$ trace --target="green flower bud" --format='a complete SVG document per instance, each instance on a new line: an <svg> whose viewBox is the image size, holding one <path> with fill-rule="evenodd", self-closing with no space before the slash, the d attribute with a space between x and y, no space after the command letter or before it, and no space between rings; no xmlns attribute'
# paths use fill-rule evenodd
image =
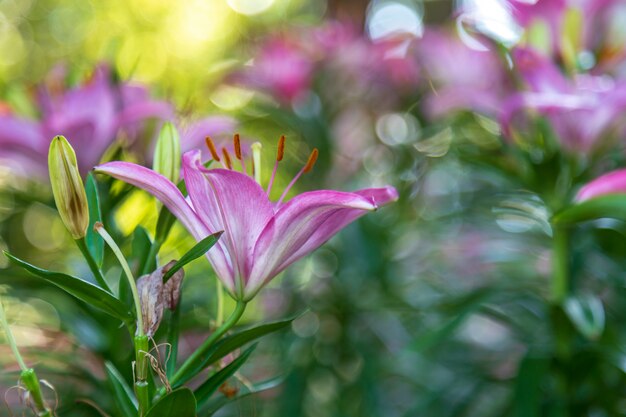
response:
<svg viewBox="0 0 626 417"><path fill-rule="evenodd" d="M166 122L161 129L156 146L154 154L153 169L167 178L174 183L178 181L180 173L181 158L180 141L179 134L173 123Z"/></svg>
<svg viewBox="0 0 626 417"><path fill-rule="evenodd" d="M76 156L73 149L64 136L55 136L50 145L48 159L49 173L54 197L57 208L62 220L74 239L80 239L85 237L89 222L89 213L87 199L82 180L78 169Z"/></svg>

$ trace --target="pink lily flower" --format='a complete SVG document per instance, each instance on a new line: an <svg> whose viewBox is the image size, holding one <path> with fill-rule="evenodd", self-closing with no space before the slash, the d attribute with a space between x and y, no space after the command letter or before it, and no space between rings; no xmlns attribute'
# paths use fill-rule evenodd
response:
<svg viewBox="0 0 626 417"><path fill-rule="evenodd" d="M173 115L173 107L168 103L151 99L145 86L128 83L117 84L113 80L107 66L101 66L96 69L92 78L81 86L68 90L60 88L48 89L42 88L38 96L37 108L41 115L40 120L33 120L9 113L0 115L0 159L5 159L12 163L13 167L30 176L40 172L45 175L47 163L47 154L50 141L56 134L63 134L71 140L79 161L81 172L85 172L98 162L105 151L114 141L120 132L124 132L127 138L133 140L145 131L146 121L151 120L169 120Z"/></svg>
<svg viewBox="0 0 626 417"><path fill-rule="evenodd" d="M462 41L455 33L449 33L442 30L429 28L425 32L423 37L416 45L418 58L425 71L425 77L430 80L433 93L428 95L425 104L426 113L433 118L443 117L455 111L471 110L493 116L499 114L503 98L508 92L511 86L504 68L496 53L491 50L479 50L473 49Z"/></svg>
<svg viewBox="0 0 626 417"><path fill-rule="evenodd" d="M309 88L313 80L314 60L304 51L300 50L298 46L286 39L276 38L265 44L259 54L254 60L253 65L234 75L233 79L251 87L266 91L284 102L288 103L304 94Z"/></svg>
<svg viewBox="0 0 626 417"><path fill-rule="evenodd" d="M254 297L263 286L290 265L319 247L344 227L366 213L396 200L399 196L393 187L373 188L350 192L323 190L301 193L285 203L284 199L289 190L301 175L311 169L317 156L317 149L312 152L310 159L284 191L277 202L272 202L269 197L277 167L284 154L284 138L280 140L277 159L268 188L264 188L247 174L245 158L242 158L238 137L235 138L235 155L243 172L230 169L231 165L218 155L211 141L207 141L214 161L225 163L223 168L208 169L203 166L200 149L184 153L182 164L184 181L189 195L186 199L174 184L156 172L141 166L125 162L110 162L96 167L94 171L109 175L148 191L164 204L181 222L196 240L200 240L214 232L224 230L223 236L207 255L217 275L233 298L246 301Z"/></svg>
<svg viewBox="0 0 626 417"><path fill-rule="evenodd" d="M626 83L617 81L607 76L579 75L569 80L554 63L540 53L529 48L516 48L512 53L514 66L527 86L527 91L514 94L503 103L501 121L505 134L510 134L515 116L526 110L534 110L546 116L562 144L571 150L578 151L589 151L605 136L620 126L620 116L626 108Z"/></svg>
<svg viewBox="0 0 626 417"><path fill-rule="evenodd" d="M538 23L542 23L548 30L549 39L544 40L550 47L549 53L558 61L564 54L563 35L566 28L566 14L574 10L584 16L580 26L575 29L579 33L581 44L578 46L584 50L591 52L595 55L594 71L598 69L607 70L614 70L626 57L624 49L626 39L623 34L623 14L626 9L624 2L620 0L507 0L512 18L523 28L527 29Z"/></svg>
<svg viewBox="0 0 626 417"><path fill-rule="evenodd" d="M591 181L581 188L577 194L575 200L580 202L604 195L622 193L626 193L626 169L619 169L603 175Z"/></svg>

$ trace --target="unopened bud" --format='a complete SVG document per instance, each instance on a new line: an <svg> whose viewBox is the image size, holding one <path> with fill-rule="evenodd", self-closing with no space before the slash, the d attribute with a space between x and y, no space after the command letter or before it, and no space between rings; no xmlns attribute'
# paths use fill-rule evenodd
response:
<svg viewBox="0 0 626 417"><path fill-rule="evenodd" d="M48 158L49 174L55 201L57 208L62 220L74 239L80 239L85 237L87 228L89 223L89 213L87 199L84 186L78 169L76 156L73 149L64 136L55 136L50 145Z"/></svg>
<svg viewBox="0 0 626 417"><path fill-rule="evenodd" d="M161 129L156 146L154 154L153 169L175 183L179 180L181 159L180 140L179 133L175 127L171 122L166 122Z"/></svg>

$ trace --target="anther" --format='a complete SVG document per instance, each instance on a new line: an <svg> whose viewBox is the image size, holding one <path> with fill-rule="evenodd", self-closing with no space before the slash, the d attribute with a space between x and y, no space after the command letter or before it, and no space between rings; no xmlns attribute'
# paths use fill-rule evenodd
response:
<svg viewBox="0 0 626 417"><path fill-rule="evenodd" d="M220 158L216 149L214 143L210 137L206 135L205 141L206 145L210 152L212 157L216 162L220 162Z"/></svg>
<svg viewBox="0 0 626 417"><path fill-rule="evenodd" d="M229 152L228 151L226 148L222 148L222 151L225 163L227 168L232 170L232 163Z"/></svg>
<svg viewBox="0 0 626 417"><path fill-rule="evenodd" d="M319 152L317 148L314 148L310 155L306 164L303 169L303 173L307 173L308 172L312 169L316 162L318 158Z"/></svg>
<svg viewBox="0 0 626 417"><path fill-rule="evenodd" d="M277 156L276 159L278 161L282 161L283 157L284 157L285 141L285 136L283 135L282 134L278 142Z"/></svg>
<svg viewBox="0 0 626 417"><path fill-rule="evenodd" d="M236 158L241 161L242 159L241 145L240 140L240 136L239 134L235 134L234 137L234 149Z"/></svg>

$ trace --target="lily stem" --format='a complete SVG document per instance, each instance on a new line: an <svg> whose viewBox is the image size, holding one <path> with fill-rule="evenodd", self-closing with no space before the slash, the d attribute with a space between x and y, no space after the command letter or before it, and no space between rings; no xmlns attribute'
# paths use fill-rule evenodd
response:
<svg viewBox="0 0 626 417"><path fill-rule="evenodd" d="M36 409L39 417L51 417L51 411L47 406L43 397L40 384L35 372L33 368L28 368L23 359L20 353L7 320L5 311L0 299L0 325L3 329L8 343L12 351L21 370L20 378L32 398L35 409Z"/></svg>
<svg viewBox="0 0 626 417"><path fill-rule="evenodd" d="M101 271L92 255L88 249L84 238L80 238L75 240L77 245L87 262L96 280L101 287L110 293L112 292Z"/></svg>
<svg viewBox="0 0 626 417"><path fill-rule="evenodd" d="M132 294L136 312L137 324L136 333L134 338L135 354L135 372L136 380L134 386L139 408L139 416L143 417L150 407L150 402L148 376L148 361L147 356L149 348L149 341L144 332L144 327L142 313L141 304L135 280L128 264L120 249L113 239L101 223L96 223L95 228L96 232L100 235L113 251L126 275Z"/></svg>
<svg viewBox="0 0 626 417"><path fill-rule="evenodd" d="M199 366L210 348L229 330L237 323L244 313L247 303L243 301L238 301L234 311L228 319L209 336L181 366L172 377L169 382L173 386L177 384L180 380L184 378L188 372L192 371L195 367ZM165 394L165 389L163 386L158 393L161 395Z"/></svg>
<svg viewBox="0 0 626 417"><path fill-rule="evenodd" d="M564 227L553 225L553 266L552 289L551 288L553 304L561 304L565 299L569 290L569 233Z"/></svg>

